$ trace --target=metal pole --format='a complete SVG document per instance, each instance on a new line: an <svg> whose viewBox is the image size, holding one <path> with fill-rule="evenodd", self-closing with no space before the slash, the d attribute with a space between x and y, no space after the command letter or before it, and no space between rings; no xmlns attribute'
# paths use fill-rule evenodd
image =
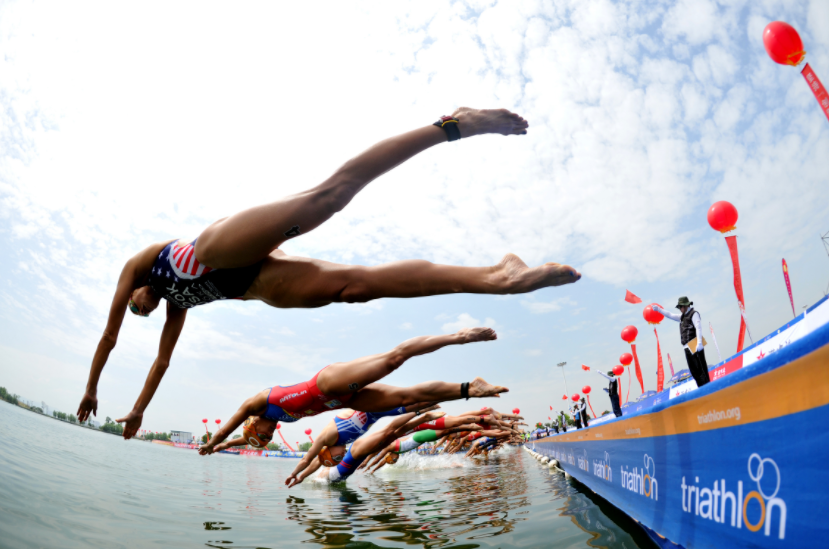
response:
<svg viewBox="0 0 829 549"><path fill-rule="evenodd" d="M566 364L566 362L561 362L556 365L561 368L562 374L564 378L565 390L565 394L569 394L569 390L567 388L566 380L566 376L564 373L564 367Z"/></svg>

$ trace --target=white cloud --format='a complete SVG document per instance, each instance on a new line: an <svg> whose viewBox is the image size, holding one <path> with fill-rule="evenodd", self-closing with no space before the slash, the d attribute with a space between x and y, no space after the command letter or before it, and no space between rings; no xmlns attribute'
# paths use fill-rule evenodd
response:
<svg viewBox="0 0 829 549"><path fill-rule="evenodd" d="M535 314L543 314L561 310L563 306L574 306L578 304L576 302L566 297L547 302L543 302L527 300L522 300L521 305L532 313Z"/></svg>
<svg viewBox="0 0 829 549"><path fill-rule="evenodd" d="M413 324L410 322L404 322L398 327L402 330L409 330L413 329Z"/></svg>
<svg viewBox="0 0 829 549"><path fill-rule="evenodd" d="M463 328L486 327L495 328L499 327L497 323L494 319L487 317L483 323L469 314L467 313L462 313L457 316L457 321L445 323L441 326L444 333L454 333Z"/></svg>

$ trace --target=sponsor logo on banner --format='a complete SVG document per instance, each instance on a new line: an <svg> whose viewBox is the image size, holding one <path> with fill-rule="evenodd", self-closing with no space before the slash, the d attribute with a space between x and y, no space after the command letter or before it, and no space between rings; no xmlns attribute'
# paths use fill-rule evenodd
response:
<svg viewBox="0 0 829 549"><path fill-rule="evenodd" d="M725 479L702 479L698 476L687 480L683 475L680 487L682 491L682 511L696 516L739 529L744 527L753 532L763 531L765 536L777 536L779 540L785 539L785 530L787 518L787 509L785 501L777 497L781 484L781 476L779 468L772 458L762 458L758 453L753 453L748 457L747 470L749 479L744 486L743 480Z"/></svg>
<svg viewBox="0 0 829 549"><path fill-rule="evenodd" d="M655 477L655 464L654 459L647 454L644 454L644 468L634 467L629 469L627 466L620 466L622 487L630 491L658 502L658 483Z"/></svg>
<svg viewBox="0 0 829 549"><path fill-rule="evenodd" d="M669 393L669 400L698 388L696 382L692 377L690 379L682 383L672 386Z"/></svg>
<svg viewBox="0 0 829 549"><path fill-rule="evenodd" d="M600 460L594 459L592 463L593 465L593 474L598 477L610 482L612 482L612 473L609 456L608 452L604 452L604 459Z"/></svg>

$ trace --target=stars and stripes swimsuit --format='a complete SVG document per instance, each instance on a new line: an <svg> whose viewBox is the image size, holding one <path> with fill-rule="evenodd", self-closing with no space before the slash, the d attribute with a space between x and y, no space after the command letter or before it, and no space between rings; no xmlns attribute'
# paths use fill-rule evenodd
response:
<svg viewBox="0 0 829 549"><path fill-rule="evenodd" d="M262 263L261 261L247 267L228 269L214 269L199 263L195 255L196 239L192 243L182 244L178 241L173 241L166 246L156 259L151 270L147 283L158 294L174 305L180 308L190 308L217 300L242 298L259 273Z"/></svg>
<svg viewBox="0 0 829 549"><path fill-rule="evenodd" d="M386 417L397 416L406 413L405 407L399 407L389 411L374 413L369 412L353 411L344 417L340 415L335 416L334 420L338 433L338 439L335 445L344 445L353 442L358 438L367 432L369 428L381 418Z"/></svg>

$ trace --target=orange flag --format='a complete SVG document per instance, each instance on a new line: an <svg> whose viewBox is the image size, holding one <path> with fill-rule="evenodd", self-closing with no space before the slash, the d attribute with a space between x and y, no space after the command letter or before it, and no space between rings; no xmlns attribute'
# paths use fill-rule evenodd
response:
<svg viewBox="0 0 829 549"><path fill-rule="evenodd" d="M626 292L625 301L626 301L633 304L641 303L642 301L640 298L628 290L626 290Z"/></svg>

